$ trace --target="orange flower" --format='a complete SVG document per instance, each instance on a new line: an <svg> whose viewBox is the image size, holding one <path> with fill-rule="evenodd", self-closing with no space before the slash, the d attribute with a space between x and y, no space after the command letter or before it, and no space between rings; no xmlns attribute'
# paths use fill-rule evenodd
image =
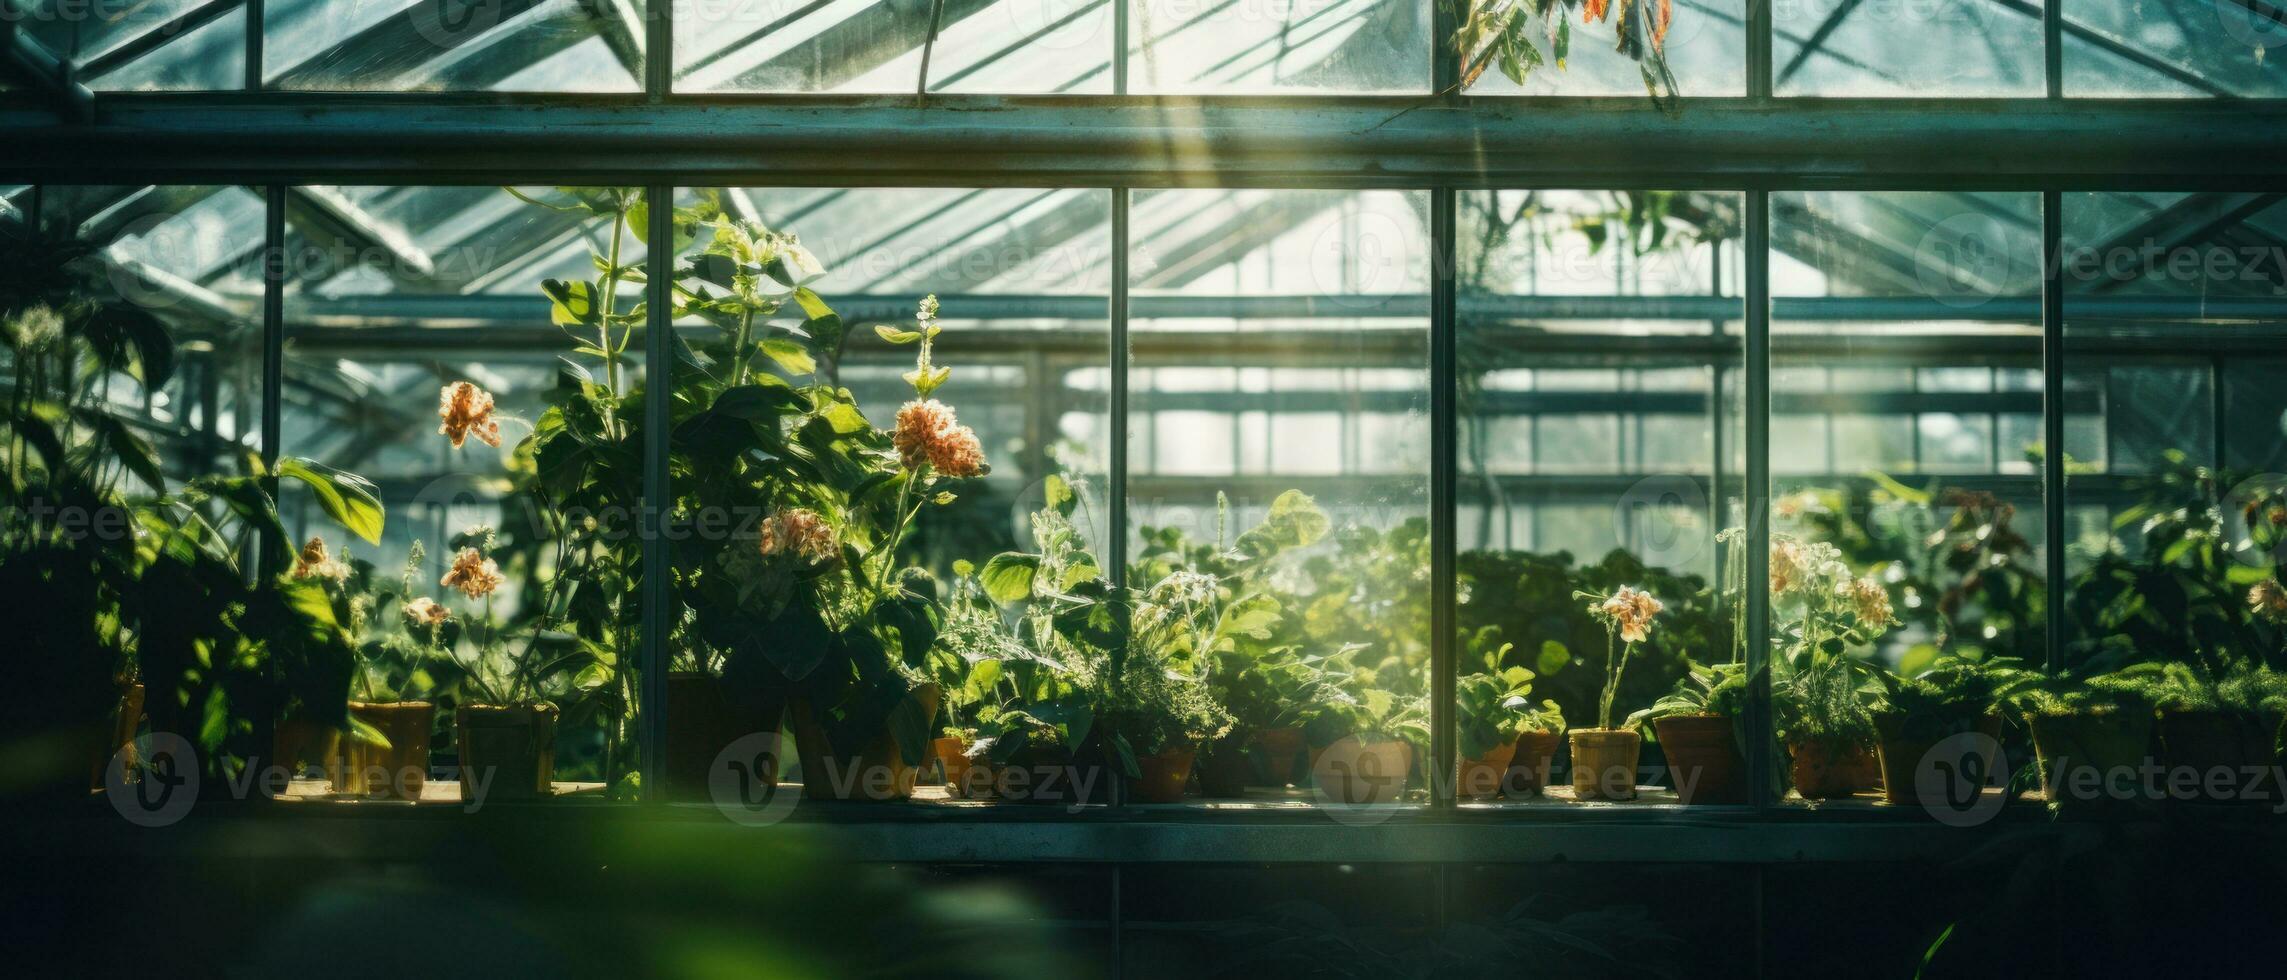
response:
<svg viewBox="0 0 2287 980"><path fill-rule="evenodd" d="M1659 0L1654 19L1654 50L1661 49L1671 26L1673 17L1673 0Z"/></svg>
<svg viewBox="0 0 2287 980"><path fill-rule="evenodd" d="M2259 616L2277 623L2287 623L2287 591L2274 579L2265 579L2254 586L2247 597L2252 611Z"/></svg>
<svg viewBox="0 0 2287 980"><path fill-rule="evenodd" d="M476 548L464 548L457 555L452 565L440 581L440 585L457 590L470 599L483 598L493 593L504 581L495 562L485 557Z"/></svg>
<svg viewBox="0 0 2287 980"><path fill-rule="evenodd" d="M908 402L898 413L892 440L906 469L916 471L928 464L947 477L964 478L987 475L990 468L978 439L972 429L958 424L952 408L932 399Z"/></svg>
<svg viewBox="0 0 2287 980"><path fill-rule="evenodd" d="M493 417L495 402L491 395L470 382L462 381L442 387L440 394L440 434L446 435L456 450L462 447L471 434L493 448L501 445L498 421Z"/></svg>
<svg viewBox="0 0 2287 980"><path fill-rule="evenodd" d="M1604 20L1608 15L1609 0L1585 0L1582 23L1587 23Z"/></svg>
<svg viewBox="0 0 2287 980"><path fill-rule="evenodd" d="M435 627L450 619L449 611L442 605L427 597L418 597L406 603L402 608L402 613L410 625Z"/></svg>
<svg viewBox="0 0 2287 980"><path fill-rule="evenodd" d="M794 508L775 513L766 518L761 527L760 550L763 555L790 555L812 564L822 564L836 558L837 548L833 528L822 515L808 509Z"/></svg>
<svg viewBox="0 0 2287 980"><path fill-rule="evenodd" d="M319 578L342 583L349 577L351 570L348 565L329 556L327 548L321 537L312 536L304 546L290 572L293 578Z"/></svg>
<svg viewBox="0 0 2287 980"><path fill-rule="evenodd" d="M1841 586L1841 590L1853 606L1855 614L1861 623L1869 627L1887 627L1893 619L1893 607L1887 590L1880 582L1870 577L1850 580Z"/></svg>
<svg viewBox="0 0 2287 980"><path fill-rule="evenodd" d="M1616 625L1623 640L1632 643L1646 640L1653 617L1664 609L1664 605L1650 593L1624 586L1603 601L1599 608L1602 614Z"/></svg>

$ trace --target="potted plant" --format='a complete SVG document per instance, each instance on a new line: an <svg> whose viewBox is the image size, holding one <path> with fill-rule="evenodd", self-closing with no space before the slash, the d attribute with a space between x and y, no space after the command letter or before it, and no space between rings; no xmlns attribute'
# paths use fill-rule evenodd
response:
<svg viewBox="0 0 2287 980"><path fill-rule="evenodd" d="M2125 787L2115 778L2120 772L2136 773L2150 759L2155 717L2151 683L2161 668L2150 662L2111 668L2122 659L2117 654L2100 656L2016 687L2008 701L2030 730L2038 762L2038 775L2045 795L2053 807L2102 809L2145 802L2142 784L2132 779Z"/></svg>
<svg viewBox="0 0 2287 980"><path fill-rule="evenodd" d="M1332 689L1302 732L1312 754L1310 773L1313 790L1321 800L1350 805L1390 803L1399 800L1410 785L1416 756L1429 736L1427 704L1422 698L1400 696L1380 687L1361 687L1351 683Z"/></svg>
<svg viewBox="0 0 2287 980"><path fill-rule="evenodd" d="M1979 773L1992 774L2002 732L2001 704L2033 676L2012 658L1974 659L1966 657L1942 657L1912 677L1882 676L1885 690L1873 710L1885 801L1892 804L1932 803L1922 798L1916 771L1924 758L1941 742L1959 733L1974 732L1986 737L1979 745Z"/></svg>
<svg viewBox="0 0 2287 980"><path fill-rule="evenodd" d="M2277 787L2245 785L2246 772L2271 770L2277 760L2278 737L2283 715L2287 715L2287 676L2260 666L2234 662L2217 673L2193 664L2168 663L2147 683L2146 694L2158 711L2156 731L2162 763L2169 771L2172 788L2182 771L2190 773L2195 799L2255 801L2277 799Z"/></svg>
<svg viewBox="0 0 2287 980"><path fill-rule="evenodd" d="M1685 679L1669 694L1629 717L1627 727L1639 729L1648 722L1668 764L1673 785L1683 805L1748 803L1743 748L1749 735L1741 727L1742 709L1748 685L1744 663L1738 662L1705 666L1691 665Z"/></svg>
<svg viewBox="0 0 2287 980"><path fill-rule="evenodd" d="M1874 727L1868 702L1880 693L1878 674L1868 661L1855 655L1897 625L1887 587L1873 576L1853 577L1835 545L1778 535L1773 538L1769 568L1772 600L1787 612L1774 614L1779 668L1774 675L1774 693L1780 732L1792 757L1789 771L1799 795L1812 800L1848 797L1870 786L1880 777L1874 754Z"/></svg>
<svg viewBox="0 0 2287 980"><path fill-rule="evenodd" d="M410 696L412 691L432 684L431 666L449 663L444 652L459 630L447 607L420 593L417 585L426 553L420 541L413 542L401 574L394 583L377 583L369 562L330 558L321 538L311 538L290 574L326 583L338 616L353 634L361 637L348 706L350 723L327 760L327 775L337 795L419 801L427 781L436 708L430 700Z"/></svg>
<svg viewBox="0 0 2287 980"><path fill-rule="evenodd" d="M1531 698L1534 673L1521 666L1502 667L1513 645L1497 643L1497 628L1487 627L1471 640L1483 669L1456 679L1458 738L1457 795L1492 799L1510 788L1534 794L1545 781L1557 743L1565 731L1565 721L1556 703L1545 699L1536 705Z"/></svg>
<svg viewBox="0 0 2287 980"><path fill-rule="evenodd" d="M1647 640L1654 617L1663 609L1662 602L1648 593L1624 585L1608 595L1586 592L1575 593L1575 600L1587 599L1591 613L1606 626L1607 653L1597 728L1571 731L1572 783L1577 799L1631 800L1636 796L1636 775L1642 737L1631 729L1613 727L1613 706L1628 659L1637 644Z"/></svg>

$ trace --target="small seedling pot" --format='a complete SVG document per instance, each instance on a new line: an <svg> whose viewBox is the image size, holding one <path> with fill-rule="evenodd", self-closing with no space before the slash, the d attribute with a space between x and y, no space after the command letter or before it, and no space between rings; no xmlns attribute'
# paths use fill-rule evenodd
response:
<svg viewBox="0 0 2287 980"><path fill-rule="evenodd" d="M1893 712L1874 716L1878 738L1877 747L1884 801L1896 805L1953 806L1950 801L1924 798L1919 787L1919 772L1924 760L1941 742L1963 732L1974 732L1985 737L1975 747L1974 757L1938 760L1932 764L1954 767L1981 783L1993 773L1998 761L1999 740L2002 733L2002 718L1994 713L1954 724L1953 730L1914 735L1907 732L1904 717Z"/></svg>
<svg viewBox="0 0 2287 980"><path fill-rule="evenodd" d="M2146 802L2138 770L2150 758L2154 720L2150 711L2106 709L2031 717L2030 727L2046 795L2062 809L2100 810Z"/></svg>
<svg viewBox="0 0 2287 980"><path fill-rule="evenodd" d="M430 741L435 719L435 707L428 701L371 703L351 701L348 706L351 716L379 731L389 742L388 746L373 745L345 735L336 743L340 749L327 765L332 791L338 795L419 801L425 786L429 767Z"/></svg>
<svg viewBox="0 0 2287 980"><path fill-rule="evenodd" d="M1263 729L1255 733L1254 742L1262 757L1263 784L1274 787L1286 787L1294 782L1296 760L1304 748L1304 738L1300 728Z"/></svg>
<svg viewBox="0 0 2287 980"><path fill-rule="evenodd" d="M1362 805L1394 802L1401 798L1411 774L1412 758L1411 745L1398 739L1369 742L1350 736L1320 750L1311 770L1313 785L1324 800L1341 804Z"/></svg>
<svg viewBox="0 0 2287 980"><path fill-rule="evenodd" d="M1808 800L1827 800L1847 798L1868 787L1868 764L1863 746L1792 738L1787 744L1791 758L1790 773L1798 794Z"/></svg>
<svg viewBox="0 0 2287 980"><path fill-rule="evenodd" d="M554 742L559 712L555 706L544 702L502 706L474 704L457 707L455 717L461 764L461 797L464 802L518 801L544 798L553 795Z"/></svg>
<svg viewBox="0 0 2287 980"><path fill-rule="evenodd" d="M1499 797L1504 792L1504 785L1518 752L1519 740L1512 739L1496 745L1477 756L1459 759L1457 769L1456 796L1461 797L1488 800Z"/></svg>
<svg viewBox="0 0 2287 980"><path fill-rule="evenodd" d="M1745 771L1732 720L1719 714L1662 716L1653 720L1653 727L1668 764L1671 780L1681 802L1686 805L1741 804L1747 802Z"/></svg>
<svg viewBox="0 0 2287 980"><path fill-rule="evenodd" d="M1194 766L1196 750L1188 745L1168 746L1158 753L1135 758L1140 776L1128 781L1130 796L1134 802L1161 804L1180 803L1185 797Z"/></svg>
<svg viewBox="0 0 2287 980"><path fill-rule="evenodd" d="M1641 749L1641 736L1632 729L1574 729L1569 735L1572 754L1571 779L1576 798L1582 800L1633 800L1636 795L1636 777Z"/></svg>
<svg viewBox="0 0 2287 980"><path fill-rule="evenodd" d="M1529 731L1520 736L1510 762L1505 789L1512 796L1538 795L1551 781L1555 757L1566 739L1562 732Z"/></svg>

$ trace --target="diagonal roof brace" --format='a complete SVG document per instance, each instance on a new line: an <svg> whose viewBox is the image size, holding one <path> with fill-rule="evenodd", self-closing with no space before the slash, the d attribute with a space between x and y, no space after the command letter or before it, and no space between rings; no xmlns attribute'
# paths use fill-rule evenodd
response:
<svg viewBox="0 0 2287 980"><path fill-rule="evenodd" d="M0 0L0 53L0 75L15 80L40 93L50 101L58 115L67 121L84 123L92 121L94 114L94 93L77 80L70 62L49 51L21 28L26 16L17 0Z"/></svg>

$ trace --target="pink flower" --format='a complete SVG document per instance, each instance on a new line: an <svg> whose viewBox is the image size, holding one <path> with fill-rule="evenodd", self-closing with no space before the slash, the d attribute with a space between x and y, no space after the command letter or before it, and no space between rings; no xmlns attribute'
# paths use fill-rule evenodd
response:
<svg viewBox="0 0 2287 980"><path fill-rule="evenodd" d="M1603 601L1599 607L1599 612L1616 626L1623 640L1632 643L1645 641L1654 616L1664 609L1664 604L1647 592L1624 586Z"/></svg>

